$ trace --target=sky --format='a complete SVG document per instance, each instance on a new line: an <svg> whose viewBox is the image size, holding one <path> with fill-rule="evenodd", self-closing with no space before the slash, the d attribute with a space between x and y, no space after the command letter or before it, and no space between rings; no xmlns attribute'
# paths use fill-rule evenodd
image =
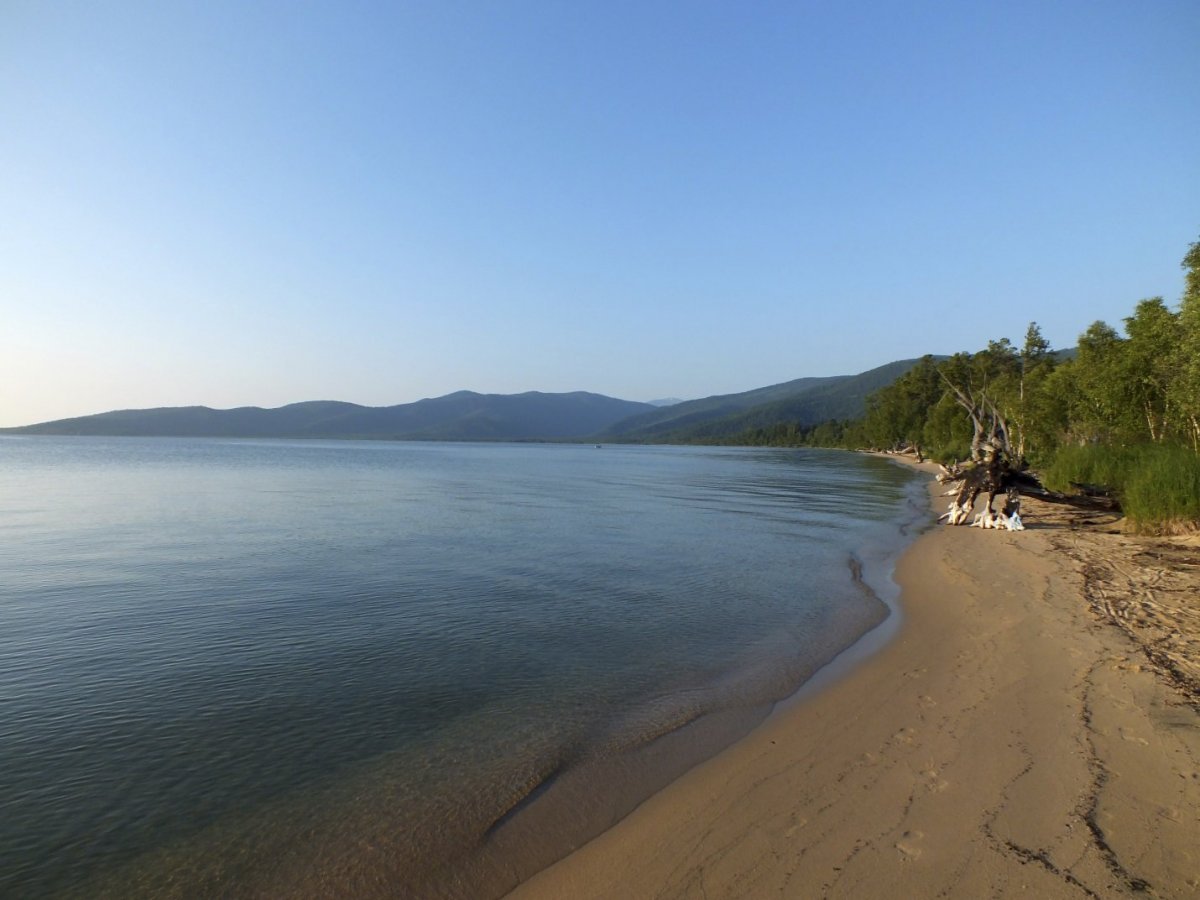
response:
<svg viewBox="0 0 1200 900"><path fill-rule="evenodd" d="M1200 2L1076 0L996 3L798 0L782 3L526 0L475 2L139 2L7 0L0 4L0 427L124 408L190 405L268 407L321 398L385 406L466 389L489 393L586 390L634 400L730 393L812 375L853 374L897 359L983 348L991 338L1021 339L1033 320L1055 347L1070 346L1092 320L1118 324L1144 296L1177 302L1183 283L1179 262L1200 231Z"/></svg>

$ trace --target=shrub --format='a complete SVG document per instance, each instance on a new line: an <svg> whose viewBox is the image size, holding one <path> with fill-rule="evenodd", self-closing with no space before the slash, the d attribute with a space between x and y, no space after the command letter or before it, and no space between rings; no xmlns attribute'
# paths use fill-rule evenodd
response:
<svg viewBox="0 0 1200 900"><path fill-rule="evenodd" d="M1050 489L1068 493L1072 491L1072 483L1108 486L1118 493L1123 487L1133 463L1131 449L1101 444L1062 446L1054 456L1052 463L1042 472L1042 480Z"/></svg>
<svg viewBox="0 0 1200 900"><path fill-rule="evenodd" d="M1200 523L1200 457L1188 447L1166 444L1149 444L1124 447L1102 445L1066 446L1060 448L1052 463L1042 474L1045 485L1053 490L1071 492L1071 482L1105 486L1112 489L1130 523L1141 530L1161 530Z"/></svg>
<svg viewBox="0 0 1200 900"><path fill-rule="evenodd" d="M1134 524L1160 528L1200 523L1200 456L1185 447L1156 445L1152 448L1144 448L1138 457L1137 464L1129 473L1120 496L1123 510Z"/></svg>

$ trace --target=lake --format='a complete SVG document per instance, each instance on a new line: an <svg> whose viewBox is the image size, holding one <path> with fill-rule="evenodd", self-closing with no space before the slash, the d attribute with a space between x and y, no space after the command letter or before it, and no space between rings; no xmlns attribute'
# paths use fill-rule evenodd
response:
<svg viewBox="0 0 1200 900"><path fill-rule="evenodd" d="M891 564L926 511L919 479L885 460L838 451L572 445L0 437L0 895L8 897L496 896L618 819L651 792L744 733L816 670L889 615Z"/></svg>

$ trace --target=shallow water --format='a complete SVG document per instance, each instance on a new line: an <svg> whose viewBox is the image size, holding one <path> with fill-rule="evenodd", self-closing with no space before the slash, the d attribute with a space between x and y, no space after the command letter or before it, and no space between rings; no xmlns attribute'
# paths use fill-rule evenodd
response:
<svg viewBox="0 0 1200 900"><path fill-rule="evenodd" d="M570 799L571 827L592 833L666 778L752 725L765 710L886 614L881 602L850 576L856 559L876 592L889 591L887 563L904 541L900 526L913 517L913 475L881 460L834 452L590 446L0 437L0 896L397 895L419 884L422 893L471 896L499 891L545 860L545 829L565 827L551 794ZM510 824L535 807L542 811L523 832Z"/></svg>

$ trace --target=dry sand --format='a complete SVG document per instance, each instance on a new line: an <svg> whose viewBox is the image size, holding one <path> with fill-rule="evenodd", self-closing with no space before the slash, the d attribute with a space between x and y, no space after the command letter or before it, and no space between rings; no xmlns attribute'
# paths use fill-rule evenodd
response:
<svg viewBox="0 0 1200 900"><path fill-rule="evenodd" d="M976 897L1195 896L1200 894L1200 551L1196 538L1163 540L1105 533L1105 521L1082 522L1029 500L1023 511L1029 530L1018 534L941 526L918 539L898 564L904 621L895 640L835 684L786 706L750 735L652 797L616 826L518 888L512 898Z"/></svg>

